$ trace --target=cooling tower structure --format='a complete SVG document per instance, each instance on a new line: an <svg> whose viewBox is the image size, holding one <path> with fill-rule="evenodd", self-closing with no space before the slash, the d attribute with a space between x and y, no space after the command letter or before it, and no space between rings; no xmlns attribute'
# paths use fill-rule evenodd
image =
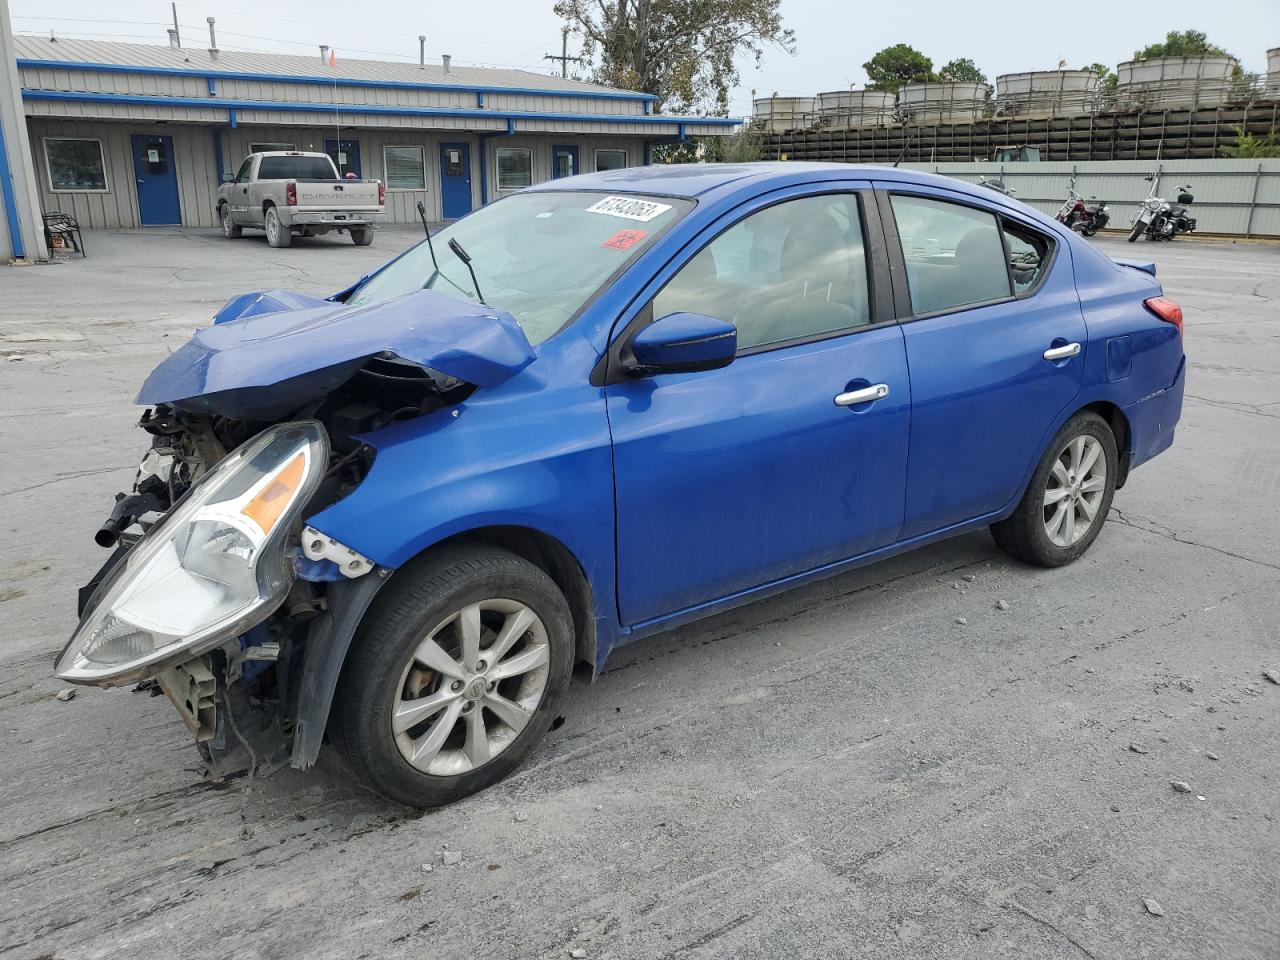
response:
<svg viewBox="0 0 1280 960"><path fill-rule="evenodd" d="M815 112L815 97L778 97L757 98L753 102L753 124L766 132L779 133L789 130L808 127L813 124Z"/></svg>
<svg viewBox="0 0 1280 960"><path fill-rule="evenodd" d="M1238 63L1230 57L1167 57L1125 62L1118 65L1116 95L1113 108L1116 112L1211 108L1224 105L1232 100Z"/></svg>
<svg viewBox="0 0 1280 960"><path fill-rule="evenodd" d="M884 126L894 121L895 98L893 93L880 91L860 91L842 90L820 93L816 97L817 122L824 127L834 129L845 129L868 126Z"/></svg>
<svg viewBox="0 0 1280 960"><path fill-rule="evenodd" d="M1098 75L1091 70L1054 70L1016 73L998 76L996 80L996 116L1002 118L1038 118L1087 114L1095 111L1098 92Z"/></svg>
<svg viewBox="0 0 1280 960"><path fill-rule="evenodd" d="M1266 96L1280 99L1280 47L1267 50Z"/></svg>
<svg viewBox="0 0 1280 960"><path fill-rule="evenodd" d="M918 123L940 123L965 122L981 119L985 116L990 88L985 84L966 82L926 82L906 84L898 90L896 115L904 122Z"/></svg>

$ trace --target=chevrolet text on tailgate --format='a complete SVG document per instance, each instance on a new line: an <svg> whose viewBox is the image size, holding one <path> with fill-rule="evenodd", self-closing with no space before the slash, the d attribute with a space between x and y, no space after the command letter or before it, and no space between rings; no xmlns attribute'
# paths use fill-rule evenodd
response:
<svg viewBox="0 0 1280 960"><path fill-rule="evenodd" d="M439 805L486 787L519 765L549 728L576 662L598 674L615 646L929 542L987 526L1003 549L1025 562L1051 568L1077 560L1101 533L1113 496L1132 470L1171 445L1184 391L1183 316L1146 265L1116 264L1066 228L1012 198L944 178L894 169L789 163L642 168L556 180L486 206L328 299L277 290L240 295L147 378L137 399L149 442L131 494L121 496L96 538L115 552L81 592L81 620L56 669L68 681L112 687L152 677L170 698L213 769L239 762L244 747L309 768L326 742L338 747L355 777L384 796L413 805Z"/></svg>
<svg viewBox="0 0 1280 960"><path fill-rule="evenodd" d="M357 246L371 244L374 228L385 215L385 185L381 182L342 178L328 154L295 151L257 152L246 157L235 175L228 175L217 193L216 212L226 238L238 239L245 228L263 229L271 247L290 247L294 235L313 237L333 230L347 232Z"/></svg>

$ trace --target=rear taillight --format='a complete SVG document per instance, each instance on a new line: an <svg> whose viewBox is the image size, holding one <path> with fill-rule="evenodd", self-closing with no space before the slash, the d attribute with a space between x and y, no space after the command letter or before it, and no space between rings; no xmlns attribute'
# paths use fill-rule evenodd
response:
<svg viewBox="0 0 1280 960"><path fill-rule="evenodd" d="M1145 300L1144 304L1149 310L1163 321L1173 324L1178 330L1181 339L1183 332L1183 311L1178 304L1162 296Z"/></svg>
<svg viewBox="0 0 1280 960"><path fill-rule="evenodd" d="M379 205L385 205L385 184L379 180L378 185L378 201Z"/></svg>
<svg viewBox="0 0 1280 960"><path fill-rule="evenodd" d="M296 183L292 182L286 183L286 205L297 205L297 188Z"/></svg>

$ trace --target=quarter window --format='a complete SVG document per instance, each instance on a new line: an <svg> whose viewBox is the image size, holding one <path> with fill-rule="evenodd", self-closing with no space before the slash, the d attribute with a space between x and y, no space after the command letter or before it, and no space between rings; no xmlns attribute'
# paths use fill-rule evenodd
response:
<svg viewBox="0 0 1280 960"><path fill-rule="evenodd" d="M733 322L738 328L738 350L855 328L870 323L869 286L858 197L850 193L801 198L771 206L748 217L726 230L694 256L653 300L654 318L677 312L700 313Z"/></svg>
<svg viewBox="0 0 1280 960"><path fill-rule="evenodd" d="M55 191L88 192L107 192L108 188L101 142L95 139L45 138L44 145L51 189Z"/></svg>
<svg viewBox="0 0 1280 960"><path fill-rule="evenodd" d="M527 148L498 148L496 152L497 168L497 187L499 191L517 190L530 186L532 182L532 151Z"/></svg>
<svg viewBox="0 0 1280 960"><path fill-rule="evenodd" d="M384 150L384 161L385 181L388 189L402 189L421 190L425 189L425 168L423 148L418 146L386 146Z"/></svg>
<svg viewBox="0 0 1280 960"><path fill-rule="evenodd" d="M626 168L627 164L627 151L619 149L599 149L595 151L596 162L595 167L597 171L603 171Z"/></svg>
<svg viewBox="0 0 1280 960"><path fill-rule="evenodd" d="M1006 255L996 217L990 213L957 204L914 196L892 195L891 201L906 269L913 311L917 316L1010 297L1011 291Z"/></svg>
<svg viewBox="0 0 1280 960"><path fill-rule="evenodd" d="M1011 222L1004 221L1004 233L1015 294L1019 296L1032 292L1038 284L1049 262L1052 245L1047 237Z"/></svg>

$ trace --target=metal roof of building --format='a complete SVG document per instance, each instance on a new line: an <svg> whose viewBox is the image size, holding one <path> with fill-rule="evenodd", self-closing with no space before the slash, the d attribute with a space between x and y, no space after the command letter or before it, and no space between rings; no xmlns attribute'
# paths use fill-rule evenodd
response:
<svg viewBox="0 0 1280 960"><path fill-rule="evenodd" d="M523 70L451 66L447 73L441 64L431 62L421 67L414 63L348 58L337 47L335 68L320 61L318 48L314 56L220 50L215 60L206 48L190 46L175 49L169 46L119 42L17 35L14 40L18 60L57 61L214 72L250 73L277 77L283 75L414 84L436 84L532 90L544 90L548 93L632 93L639 98L647 95L596 84L545 75Z"/></svg>

